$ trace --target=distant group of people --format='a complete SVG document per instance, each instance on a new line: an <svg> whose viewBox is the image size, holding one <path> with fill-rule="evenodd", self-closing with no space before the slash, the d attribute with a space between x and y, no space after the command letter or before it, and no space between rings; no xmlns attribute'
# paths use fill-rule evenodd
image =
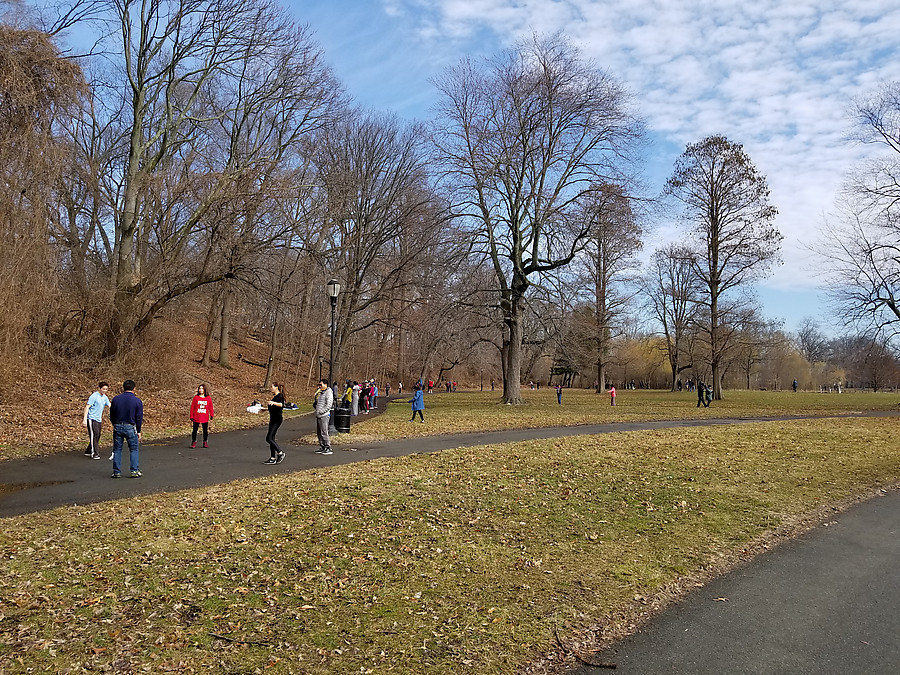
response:
<svg viewBox="0 0 900 675"><path fill-rule="evenodd" d="M356 416L361 413L368 414L371 409L377 408L378 387L374 379L370 380L365 380L361 386L356 380L352 382L348 379L345 386L345 390L341 399L342 407L351 409L351 416ZM335 393L336 394L337 383L334 383Z"/></svg>
<svg viewBox="0 0 900 675"><path fill-rule="evenodd" d="M124 444L128 444L130 477L142 478L139 458L143 419L143 402L135 393L135 381L128 379L122 383L122 392L110 400L108 396L109 384L105 381L100 381L96 391L91 394L84 409L82 424L88 432L88 443L84 455L94 460L101 460L99 449L104 409L109 408L109 420L113 428L113 449L109 458L112 462L112 478L116 479L122 476L122 455ZM202 448L209 448L209 424L216 417L212 399L207 385L201 383L191 401L189 412L192 427L190 448L196 448L198 433L202 428ZM273 383L270 388L272 396L266 403L269 414L269 423L265 440L270 450L270 457L265 464L278 464L284 461L285 453L277 443L276 434L283 421L283 412L287 405L283 384Z"/></svg>
<svg viewBox="0 0 900 675"><path fill-rule="evenodd" d="M124 445L128 443L130 476L136 478L142 477L139 460L140 441L143 421L143 402L135 393L135 381L128 379L122 383L122 392L110 400L108 396L109 384L104 381L99 382L97 389L89 398L85 407L82 422L88 433L88 444L83 454L94 460L101 460L99 449L104 409L109 408L109 420L113 427L112 478L120 478L122 474L122 454ZM376 407L379 391L374 379L366 380L361 384L347 379L344 391L339 391L337 381L330 386L327 379L320 379L313 402L319 448L316 452L325 455L333 454L330 443L329 426L330 417L337 405L350 410L350 415L367 414ZM281 464L285 459L285 453L276 440L277 433L283 422L285 407L297 407L287 402L284 385L277 382L270 386L271 397L265 404L270 417L265 440L271 454L264 464ZM196 448L198 434L202 428L202 448L209 448L209 426L216 414L208 386L200 383L191 401L189 416L192 426L190 448ZM407 402L411 404L412 415L410 421L424 423L424 390L433 393L435 383L432 379L425 384L420 378L414 387L413 396ZM712 400L712 388L700 381L687 380L686 387L688 391L696 390L698 394L697 406L709 407ZM612 406L616 406L616 388L612 385L607 391ZM447 392L456 391L457 382L449 380L443 384ZM555 386L558 404L562 405L562 384ZM248 410L258 412L263 406L255 401ZM398 381L397 392L402 395L404 386ZM390 396L391 384L385 384L386 395ZM792 389L797 392L798 384L794 379ZM677 385L679 392L684 386L679 379ZM530 386L537 389L541 385L531 382Z"/></svg>

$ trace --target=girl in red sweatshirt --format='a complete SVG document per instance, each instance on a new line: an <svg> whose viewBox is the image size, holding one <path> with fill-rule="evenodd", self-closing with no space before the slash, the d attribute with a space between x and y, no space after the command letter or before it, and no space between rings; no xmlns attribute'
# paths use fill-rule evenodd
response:
<svg viewBox="0 0 900 675"><path fill-rule="evenodd" d="M193 425L191 448L195 448L198 429L202 424L203 432L203 447L208 448L208 424L214 417L214 412L212 400L206 387L203 383L198 386L197 394L193 398L191 406L190 415Z"/></svg>

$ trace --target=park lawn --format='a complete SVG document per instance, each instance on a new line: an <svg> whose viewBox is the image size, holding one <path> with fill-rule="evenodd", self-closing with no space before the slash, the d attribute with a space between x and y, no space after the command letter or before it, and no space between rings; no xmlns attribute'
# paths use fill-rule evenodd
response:
<svg viewBox="0 0 900 675"><path fill-rule="evenodd" d="M508 673L553 648L557 632L565 642L606 618L614 627L629 624L659 601L776 535L792 533L804 519L824 507L900 480L900 459L894 418L770 422L584 436L450 450L434 454L377 460L207 488L4 519L0 535L0 673L80 671L271 673Z"/></svg>
<svg viewBox="0 0 900 675"><path fill-rule="evenodd" d="M425 424L410 423L411 409L405 397L391 401L384 413L370 420L361 415L353 418L350 434L342 434L332 439L338 444L350 444L384 439L510 429L664 420L844 415L873 410L898 410L900 393L847 392L840 394L780 391L726 391L724 400L713 402L710 408L697 408L696 394L687 392L674 393L660 390L623 390L618 392L616 407L609 406L609 395L578 389L564 389L562 405L558 405L555 389L543 388L539 390L524 390L525 404L518 406L502 405L499 392L477 392L437 393L425 396ZM302 439L306 443L316 441L311 437Z"/></svg>

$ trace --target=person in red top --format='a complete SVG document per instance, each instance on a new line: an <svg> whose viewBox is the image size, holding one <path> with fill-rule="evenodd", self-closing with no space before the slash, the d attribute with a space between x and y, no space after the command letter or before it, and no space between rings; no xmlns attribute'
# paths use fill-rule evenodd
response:
<svg viewBox="0 0 900 675"><path fill-rule="evenodd" d="M208 448L208 424L214 417L214 413L213 404L207 388L203 383L198 386L197 394L193 398L190 411L190 418L193 422L193 426L191 448L195 448L198 429L202 425L203 431L203 447Z"/></svg>

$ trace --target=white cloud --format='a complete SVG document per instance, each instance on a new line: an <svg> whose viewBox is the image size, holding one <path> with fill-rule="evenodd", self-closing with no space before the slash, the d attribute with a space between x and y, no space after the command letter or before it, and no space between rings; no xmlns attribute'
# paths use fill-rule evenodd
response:
<svg viewBox="0 0 900 675"><path fill-rule="evenodd" d="M825 213L831 208L845 172L861 157L862 149L845 143L849 100L885 80L897 77L894 68L900 55L900 7L895 0L877 0L804 2L795 0L709 0L679 3L651 0L389 0L390 7L404 7L409 28L444 52L450 50L491 52L531 32L563 31L584 48L585 53L629 85L652 131L663 141L657 147L678 148L717 132L743 144L760 170L769 178L773 201L779 209L778 225L785 236L784 259L792 263L806 256L805 245L814 240ZM786 289L815 286L814 277L793 264L775 272L767 284ZM664 171L670 171L677 152L654 158ZM484 44L488 34L496 44Z"/></svg>

